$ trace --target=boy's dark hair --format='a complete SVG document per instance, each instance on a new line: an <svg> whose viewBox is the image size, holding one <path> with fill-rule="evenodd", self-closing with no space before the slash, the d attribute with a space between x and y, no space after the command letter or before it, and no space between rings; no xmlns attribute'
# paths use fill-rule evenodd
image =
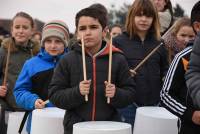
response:
<svg viewBox="0 0 200 134"><path fill-rule="evenodd" d="M75 21L76 29L78 26L79 20L82 16L86 16L94 18L98 20L102 27L103 30L107 25L107 13L106 15L103 11L96 8L90 7L87 8L85 8L81 10L76 14Z"/></svg>
<svg viewBox="0 0 200 134"><path fill-rule="evenodd" d="M102 13L103 11L106 16L106 20L105 20L107 25L108 25L108 21L109 17L108 16L108 12L105 6L99 3L95 3L91 5L90 4L89 8L95 8L102 11Z"/></svg>
<svg viewBox="0 0 200 134"><path fill-rule="evenodd" d="M191 13L191 22L192 24L196 21L200 22L200 1L198 1L193 7Z"/></svg>

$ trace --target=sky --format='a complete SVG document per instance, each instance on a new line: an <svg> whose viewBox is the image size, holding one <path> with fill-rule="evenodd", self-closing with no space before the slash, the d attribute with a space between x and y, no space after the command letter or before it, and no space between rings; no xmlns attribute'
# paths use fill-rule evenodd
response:
<svg viewBox="0 0 200 134"><path fill-rule="evenodd" d="M0 19L5 18L5 19L9 19L13 17L17 12L22 11L26 12L32 16L34 18L36 18L42 21L46 22L53 19L57 19L65 21L69 27L70 31L74 33L75 26L74 22L76 13L83 8L87 7L92 4L95 3L100 3L104 5L108 10L110 9L112 4L114 4L117 9L123 5L123 3L132 4L133 0L0 0L1 4L0 5ZM178 2L185 11L186 15L188 15L189 17L192 7L198 0L171 0L173 6L175 6Z"/></svg>

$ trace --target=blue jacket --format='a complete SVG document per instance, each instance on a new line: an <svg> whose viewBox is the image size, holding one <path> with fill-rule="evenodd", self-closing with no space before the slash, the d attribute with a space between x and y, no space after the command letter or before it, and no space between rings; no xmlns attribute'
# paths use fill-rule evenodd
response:
<svg viewBox="0 0 200 134"><path fill-rule="evenodd" d="M36 56L26 61L18 78L14 89L14 94L16 101L17 105L25 109L26 110L31 111L35 109L35 102L37 99L48 100L48 86L51 80L52 74L53 76L53 71L59 59L60 59L61 55L56 56L52 56L47 53L44 49L45 48L41 48L40 53ZM30 132L31 121L31 117L30 115L27 124L27 131ZM50 102L45 107L49 107L53 106Z"/></svg>

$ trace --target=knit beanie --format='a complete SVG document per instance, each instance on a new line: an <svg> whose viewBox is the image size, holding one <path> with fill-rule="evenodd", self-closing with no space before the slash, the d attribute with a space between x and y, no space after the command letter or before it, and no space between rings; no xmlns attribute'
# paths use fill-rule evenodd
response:
<svg viewBox="0 0 200 134"><path fill-rule="evenodd" d="M41 42L43 47L44 47L44 41L49 37L57 37L64 43L65 47L67 47L69 38L69 31L68 27L65 22L64 22L60 20L53 20L51 21L46 23L43 28L42 34L42 38Z"/></svg>

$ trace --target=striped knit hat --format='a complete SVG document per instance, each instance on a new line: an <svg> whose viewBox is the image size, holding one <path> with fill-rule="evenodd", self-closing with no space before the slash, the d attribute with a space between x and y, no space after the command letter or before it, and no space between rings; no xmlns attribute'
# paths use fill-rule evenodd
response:
<svg viewBox="0 0 200 134"><path fill-rule="evenodd" d="M41 42L43 47L44 45L44 41L49 37L59 37L57 38L61 39L65 46L69 45L67 44L69 39L69 31L68 27L65 22L58 20L53 20L49 22L44 25L42 33L42 40Z"/></svg>

